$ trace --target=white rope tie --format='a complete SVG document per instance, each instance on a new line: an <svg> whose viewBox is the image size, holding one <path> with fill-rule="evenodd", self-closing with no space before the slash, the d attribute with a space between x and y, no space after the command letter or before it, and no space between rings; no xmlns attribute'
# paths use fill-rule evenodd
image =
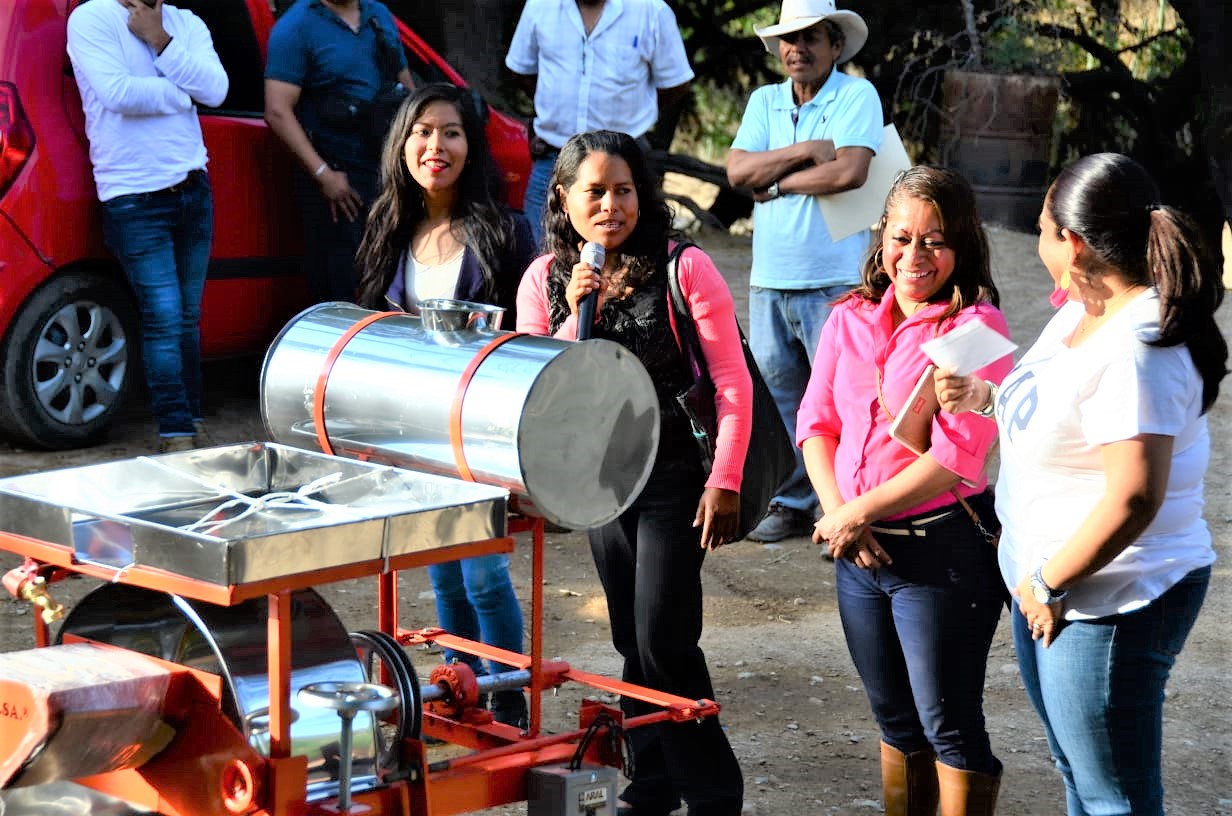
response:
<svg viewBox="0 0 1232 816"><path fill-rule="evenodd" d="M214 536L225 527L264 511L303 511L327 513L340 513L352 519L362 520L370 517L344 504L336 504L311 498L312 495L359 479L370 478L375 470L355 475L344 479L341 470L320 477L292 491L274 491L254 497L239 493L191 473L172 467L151 457L141 456L136 459L179 477L194 481L210 490L231 497L204 513L197 521L175 528L186 532ZM383 531L382 550L385 554L384 571L388 571L389 561L387 550L389 526L386 522ZM116 570L110 582L118 582L134 564L130 563ZM221 514L240 506L243 510L231 518L217 518ZM190 492L183 492L184 496L192 496Z"/></svg>
<svg viewBox="0 0 1232 816"><path fill-rule="evenodd" d="M210 510L196 522L178 527L187 532L202 532L211 536L222 528L240 521L260 512L281 510L318 512L341 511L356 518L364 517L345 506L309 498L313 494L341 483L342 472L334 472L306 484L294 491L275 491L254 498L240 494ZM238 506L246 506L238 515L224 519L217 519L218 515Z"/></svg>

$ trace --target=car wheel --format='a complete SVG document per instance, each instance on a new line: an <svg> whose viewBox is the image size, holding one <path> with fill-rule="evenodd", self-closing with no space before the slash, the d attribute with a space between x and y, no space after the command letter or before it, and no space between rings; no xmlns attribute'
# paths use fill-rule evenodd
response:
<svg viewBox="0 0 1232 816"><path fill-rule="evenodd" d="M87 271L65 273L42 286L19 310L0 352L0 431L18 444L50 449L66 449L99 443L121 410L136 371L139 324L135 307L126 287L103 274Z"/></svg>

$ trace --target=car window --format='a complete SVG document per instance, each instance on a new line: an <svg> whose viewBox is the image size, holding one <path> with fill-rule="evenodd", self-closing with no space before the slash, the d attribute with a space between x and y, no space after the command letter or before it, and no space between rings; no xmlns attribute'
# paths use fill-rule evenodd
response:
<svg viewBox="0 0 1232 816"><path fill-rule="evenodd" d="M209 28L215 49L228 76L229 86L227 97L219 108L202 108L203 112L256 116L263 115L264 106L263 85L264 67L258 42L245 0L175 0L174 5L197 15Z"/></svg>

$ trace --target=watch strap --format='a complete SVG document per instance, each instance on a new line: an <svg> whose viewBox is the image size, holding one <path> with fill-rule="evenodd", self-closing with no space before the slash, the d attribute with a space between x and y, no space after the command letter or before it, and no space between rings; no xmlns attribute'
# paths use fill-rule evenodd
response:
<svg viewBox="0 0 1232 816"><path fill-rule="evenodd" d="M998 391L997 385L990 381L986 380L984 381L989 388L989 396L985 405L980 408L974 410L973 413L984 418L994 418Z"/></svg>
<svg viewBox="0 0 1232 816"><path fill-rule="evenodd" d="M1049 586L1042 575L1042 565L1035 570L1032 576L1033 582L1046 591L1048 595L1048 599L1047 603L1053 603L1062 600L1069 594L1067 590L1056 590Z"/></svg>

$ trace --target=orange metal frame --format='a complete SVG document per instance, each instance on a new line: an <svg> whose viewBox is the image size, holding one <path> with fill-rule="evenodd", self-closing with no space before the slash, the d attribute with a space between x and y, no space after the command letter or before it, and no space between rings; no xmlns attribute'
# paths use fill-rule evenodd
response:
<svg viewBox="0 0 1232 816"><path fill-rule="evenodd" d="M135 566L119 570L76 561L72 548L0 531L0 548L56 570L124 583L226 606L263 596L268 596L269 757L258 757L218 709L217 700L202 702L199 689L209 689L208 677L186 685L173 708L192 707L198 714L181 720L188 733L144 766L75 781L170 816L199 816L204 813L312 816L338 812L334 801L306 803L307 760L291 755L291 593L300 588L372 575L378 578L377 626L404 644L432 642L530 671L529 727L524 734L500 723L470 724L424 712L424 731L472 749L472 754L430 764L421 740L406 738L402 748L413 773L372 790L353 794L351 812L407 816L447 816L525 800L527 772L533 767L570 761L591 722L602 712L627 729L669 720L678 722L718 714L719 706L711 700L691 700L574 669L564 662L543 660L544 521L511 515L508 536L232 586L214 585L152 568ZM397 571L465 558L514 550L513 533L529 531L532 539L531 655L513 653L433 629L413 631L398 628ZM608 693L640 699L664 710L624 721L618 709L588 700L582 704L577 731L542 736L542 691L575 681ZM602 740L593 740L584 753L586 762L619 766L622 759ZM36 646L50 644L50 629L39 615L32 615ZM202 756L211 759L209 779L201 778ZM202 807L211 787L218 799Z"/></svg>

